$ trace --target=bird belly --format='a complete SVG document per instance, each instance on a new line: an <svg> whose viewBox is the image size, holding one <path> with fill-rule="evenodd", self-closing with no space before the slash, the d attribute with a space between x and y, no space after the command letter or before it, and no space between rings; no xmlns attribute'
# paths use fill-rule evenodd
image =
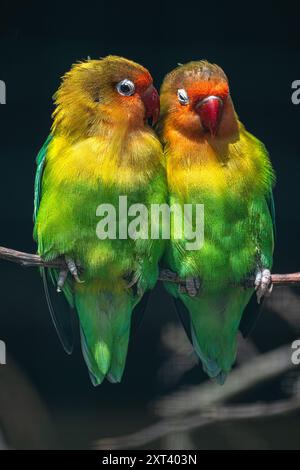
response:
<svg viewBox="0 0 300 470"><path fill-rule="evenodd" d="M269 225L267 215L265 221L261 221L263 204L260 200L256 201L231 194L227 195L216 195L212 193L206 197L201 196L189 198L189 203L196 204L204 204L204 238L202 246L195 250L187 249L188 241L184 236L180 239L171 239L167 255L171 267L182 277L200 277L202 282L208 287L214 289L219 289L233 283L238 283L255 269L261 226ZM182 200L173 195L170 201L182 204ZM273 244L270 239L270 246ZM197 227L193 225L195 231Z"/></svg>
<svg viewBox="0 0 300 470"><path fill-rule="evenodd" d="M38 251L45 259L53 259L60 255L68 255L79 261L83 268L85 279L96 279L104 285L112 286L112 281L134 271L135 262L138 262L139 255L151 257L152 252L155 248L155 244L150 238L143 240L139 243L128 235L127 226L123 230L124 235L120 237L120 227L124 222L123 218L124 214L119 212L120 200L119 198L121 191L117 191L115 187L101 187L97 190L87 185L82 187L73 183L61 188L52 186L45 190L39 211L37 222ZM126 198L128 208L135 203L142 203L145 207L149 207L148 195L146 190L137 192L131 191L121 195ZM110 207L112 218L107 219L108 223L99 225L106 215L105 208Z"/></svg>

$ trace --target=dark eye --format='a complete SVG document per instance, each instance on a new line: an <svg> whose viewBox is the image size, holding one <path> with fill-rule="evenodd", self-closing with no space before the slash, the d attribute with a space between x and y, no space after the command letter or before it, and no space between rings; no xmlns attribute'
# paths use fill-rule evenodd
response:
<svg viewBox="0 0 300 470"><path fill-rule="evenodd" d="M185 89L178 89L177 94L177 95L179 102L183 105L187 105L189 102L189 98L187 93Z"/></svg>
<svg viewBox="0 0 300 470"><path fill-rule="evenodd" d="M130 96L134 94L135 92L135 86L133 82L128 79L125 79L118 83L116 87L119 94L126 96Z"/></svg>

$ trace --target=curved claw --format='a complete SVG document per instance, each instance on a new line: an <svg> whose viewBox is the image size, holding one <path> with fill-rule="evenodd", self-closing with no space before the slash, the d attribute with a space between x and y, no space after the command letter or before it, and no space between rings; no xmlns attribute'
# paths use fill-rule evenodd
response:
<svg viewBox="0 0 300 470"><path fill-rule="evenodd" d="M84 283L84 281L80 280L78 273L78 270L76 265L73 259L69 257L65 257L66 263L71 274L77 283Z"/></svg>
<svg viewBox="0 0 300 470"><path fill-rule="evenodd" d="M59 273L59 275L57 283L57 291L58 293L62 292L62 290L63 288L68 275L68 270L66 269L62 269Z"/></svg>
<svg viewBox="0 0 300 470"><path fill-rule="evenodd" d="M73 275L74 278L76 282L81 284L85 283L85 281L80 279L78 275Z"/></svg>
<svg viewBox="0 0 300 470"><path fill-rule="evenodd" d="M132 288L138 281L140 276L139 276L136 271L133 275L131 280L127 283L126 287L128 288Z"/></svg>
<svg viewBox="0 0 300 470"><path fill-rule="evenodd" d="M258 304L260 304L262 297L270 295L273 289L272 279L270 270L268 269L264 269L262 270L258 270L256 274L255 283L255 287L257 298Z"/></svg>
<svg viewBox="0 0 300 470"><path fill-rule="evenodd" d="M136 272L133 275L132 279L126 284L126 288L130 289L137 285L136 290L138 297L142 297L144 293L144 289L142 288L141 287L139 283L141 276L142 275Z"/></svg>
<svg viewBox="0 0 300 470"><path fill-rule="evenodd" d="M84 281L79 278L78 271L76 264L72 258L66 256L65 260L67 265L67 269L62 269L59 273L59 275L57 283L57 291L58 293L62 292L62 290L66 281L69 271L70 273L77 283L82 283L86 282Z"/></svg>
<svg viewBox="0 0 300 470"><path fill-rule="evenodd" d="M190 297L194 297L198 294L200 287L201 284L199 278L197 278L189 277L185 279L185 284L183 285L179 285L179 291L183 293L187 293Z"/></svg>

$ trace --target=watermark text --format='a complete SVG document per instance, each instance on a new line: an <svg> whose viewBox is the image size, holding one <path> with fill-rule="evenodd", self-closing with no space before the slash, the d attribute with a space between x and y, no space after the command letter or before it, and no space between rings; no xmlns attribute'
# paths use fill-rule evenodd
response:
<svg viewBox="0 0 300 470"><path fill-rule="evenodd" d="M0 340L0 365L5 365L6 363L6 345L4 341Z"/></svg>
<svg viewBox="0 0 300 470"><path fill-rule="evenodd" d="M295 90L292 94L291 99L293 104L295 105L299 105L300 103L300 80L294 80L291 86L293 90Z"/></svg>
<svg viewBox="0 0 300 470"><path fill-rule="evenodd" d="M0 80L0 104L6 104L6 85L4 81L2 80Z"/></svg>
<svg viewBox="0 0 300 470"><path fill-rule="evenodd" d="M291 360L294 365L299 365L300 363L300 339L297 339L299 340L295 340L292 344L291 347L293 351L292 353Z"/></svg>
<svg viewBox="0 0 300 470"><path fill-rule="evenodd" d="M147 206L141 203L136 203L128 206L127 196L119 196L118 207L116 207L112 204L102 204L97 207L96 216L101 218L96 227L96 235L101 240L110 239L110 240L130 238L134 240L140 239L144 240L149 239L155 240L160 239L167 240L171 239L180 240L184 242L186 250L199 250L203 247L204 241L204 204L173 204L169 206L168 204L152 204Z"/></svg>

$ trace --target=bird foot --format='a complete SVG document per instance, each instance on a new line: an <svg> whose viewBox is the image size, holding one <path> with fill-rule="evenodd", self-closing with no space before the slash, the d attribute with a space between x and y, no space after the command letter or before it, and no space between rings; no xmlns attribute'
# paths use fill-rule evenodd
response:
<svg viewBox="0 0 300 470"><path fill-rule="evenodd" d="M184 283L180 284L178 288L180 293L186 293L191 297L196 297L200 289L201 284L199 278L187 277L189 278L186 278Z"/></svg>
<svg viewBox="0 0 300 470"><path fill-rule="evenodd" d="M68 257L65 257L65 261L67 266L67 269L62 269L59 273L59 275L57 283L57 292L61 292L63 288L69 272L77 283L85 283L79 277L79 273L80 267L78 263L77 266L75 262L72 258Z"/></svg>
<svg viewBox="0 0 300 470"><path fill-rule="evenodd" d="M140 298L143 294L143 290L140 286L141 273L140 273L136 271L136 272L133 273L131 280L130 279L126 286L128 289L135 288L137 294Z"/></svg>
<svg viewBox="0 0 300 470"><path fill-rule="evenodd" d="M258 304L260 304L261 300L263 296L269 296L273 290L273 286L272 282L271 273L269 269L261 269L263 270L259 270L256 272L255 283L255 287Z"/></svg>
<svg viewBox="0 0 300 470"><path fill-rule="evenodd" d="M128 288L132 288L138 281L140 276L139 275L137 272L134 272L132 276L131 281L130 279L126 286Z"/></svg>

